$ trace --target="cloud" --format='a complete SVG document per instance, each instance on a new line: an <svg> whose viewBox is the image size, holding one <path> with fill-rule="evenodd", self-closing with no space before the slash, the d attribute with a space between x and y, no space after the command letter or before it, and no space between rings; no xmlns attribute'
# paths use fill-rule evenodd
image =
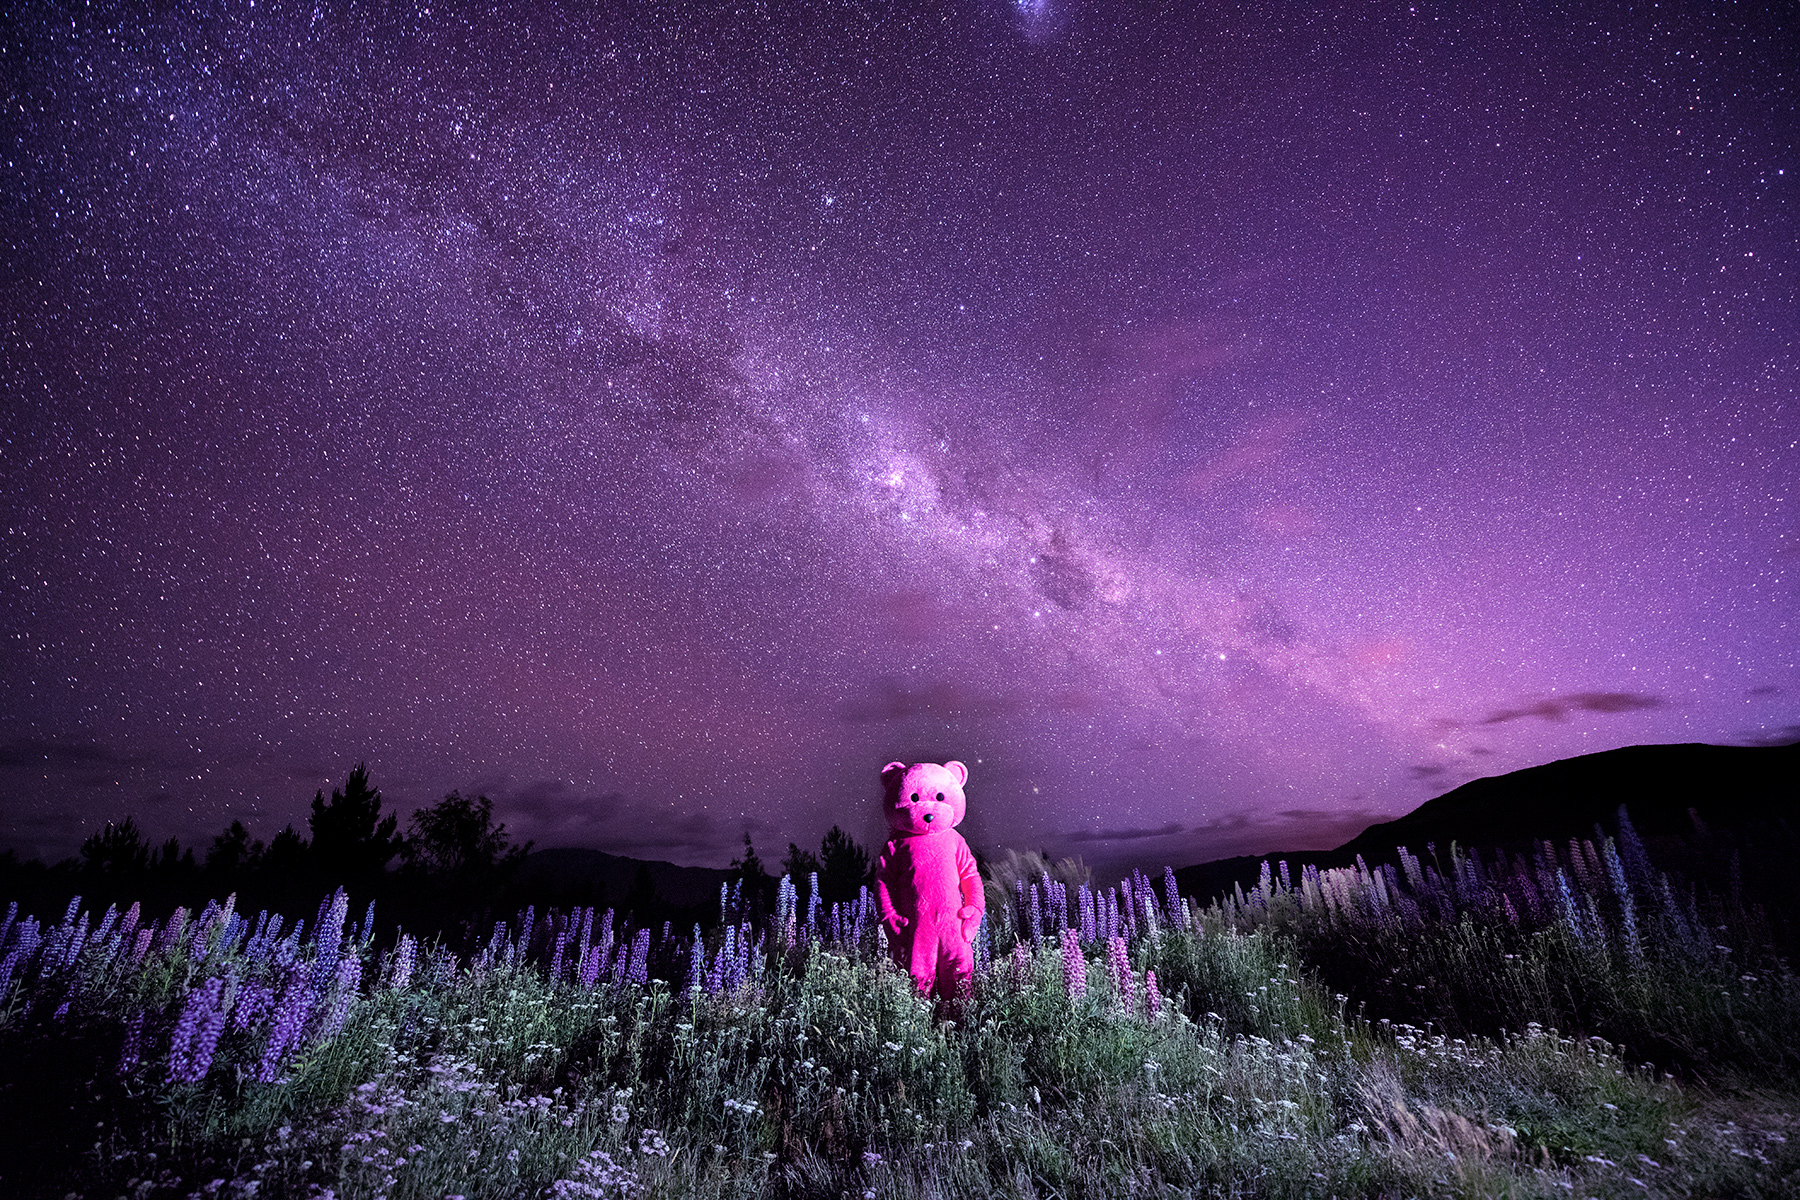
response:
<svg viewBox="0 0 1800 1200"><path fill-rule="evenodd" d="M1245 433L1216 456L1192 470L1184 481L1185 490L1191 495L1207 495L1240 478L1252 475L1285 453L1296 437L1305 427L1307 420L1303 414L1289 413L1278 417Z"/></svg>
<svg viewBox="0 0 1800 1200"><path fill-rule="evenodd" d="M746 827L754 835L765 827L763 821L723 821L711 813L649 812L619 791L585 795L563 780L534 780L494 796L495 818L506 825L509 841L515 846L531 840L536 848L571 847L589 848L629 857L722 865L739 851Z"/></svg>
<svg viewBox="0 0 1800 1200"><path fill-rule="evenodd" d="M1585 692L1547 699L1520 707L1503 709L1484 717L1478 724L1491 726L1529 717L1555 722L1564 721L1570 712L1579 711L1612 714L1663 707L1666 702L1663 698L1639 693L1615 692Z"/></svg>
<svg viewBox="0 0 1800 1200"><path fill-rule="evenodd" d="M1016 703L999 697L979 698L965 686L948 681L910 688L891 678L881 678L835 708L838 718L849 723L876 723L896 721L919 716L958 713L978 708L993 712L1004 712L1016 707Z"/></svg>
<svg viewBox="0 0 1800 1200"><path fill-rule="evenodd" d="M1776 747L1800 743L1800 724L1786 726L1772 731L1760 731L1743 735L1743 741L1746 745Z"/></svg>
<svg viewBox="0 0 1800 1200"><path fill-rule="evenodd" d="M945 630L961 624L964 618L934 593L918 589L905 589L882 597L876 604L876 610L890 636L903 641L929 642L941 637Z"/></svg>
<svg viewBox="0 0 1800 1200"><path fill-rule="evenodd" d="M1057 835L1055 840L1076 843L1138 840L1170 836L1188 831L1189 827L1179 823L1172 822L1156 828L1114 829L1094 831L1079 831Z"/></svg>
<svg viewBox="0 0 1800 1200"><path fill-rule="evenodd" d="M24 737L0 743L0 768L45 767L56 769L107 767L127 767L145 765L153 761L152 756L126 754L98 742L90 741L61 741Z"/></svg>
<svg viewBox="0 0 1800 1200"><path fill-rule="evenodd" d="M980 691L951 680L910 687L891 677L882 677L833 708L839 719L850 724L891 722L922 716L979 715L1003 715L1027 711L1042 712L1092 713L1103 706L1103 696L1082 686L1066 686L1041 694L1027 690L1011 692Z"/></svg>
<svg viewBox="0 0 1800 1200"><path fill-rule="evenodd" d="M1409 772L1415 779L1424 780L1437 778L1445 774L1449 768L1441 765L1413 765L1408 768Z"/></svg>

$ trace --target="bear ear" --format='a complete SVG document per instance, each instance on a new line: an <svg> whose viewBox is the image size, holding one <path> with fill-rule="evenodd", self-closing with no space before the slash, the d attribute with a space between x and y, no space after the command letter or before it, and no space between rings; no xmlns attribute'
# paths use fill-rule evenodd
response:
<svg viewBox="0 0 1800 1200"><path fill-rule="evenodd" d="M893 761L885 765L881 770L880 774L885 781L890 774L897 771L903 773L907 768L907 764L897 761Z"/></svg>
<svg viewBox="0 0 1800 1200"><path fill-rule="evenodd" d="M953 760L943 764L945 768L957 778L958 786L962 786L966 784L968 776L968 769L962 762Z"/></svg>

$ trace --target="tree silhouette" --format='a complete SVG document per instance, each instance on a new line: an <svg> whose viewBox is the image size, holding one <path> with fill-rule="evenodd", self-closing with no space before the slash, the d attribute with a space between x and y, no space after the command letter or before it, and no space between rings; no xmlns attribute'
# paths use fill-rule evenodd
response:
<svg viewBox="0 0 1800 1200"><path fill-rule="evenodd" d="M215 837L205 856L204 864L207 871L220 876L232 876L243 870L258 865L266 849L261 841L253 841L241 820L234 820L227 829Z"/></svg>
<svg viewBox="0 0 1800 1200"><path fill-rule="evenodd" d="M80 847L80 856L87 871L109 875L133 875L145 873L150 864L150 849L132 817L128 816L122 822L109 822L102 831L87 838Z"/></svg>
<svg viewBox="0 0 1800 1200"><path fill-rule="evenodd" d="M747 830L744 835L744 850L742 855L732 861L731 868L748 888L753 882L759 886L770 878L754 849L750 835Z"/></svg>
<svg viewBox="0 0 1800 1200"><path fill-rule="evenodd" d="M274 875L290 875L303 867L307 858L308 844L290 824L271 839L262 859L262 865L265 871Z"/></svg>
<svg viewBox="0 0 1800 1200"><path fill-rule="evenodd" d="M657 903L657 891L647 865L640 864L623 903L624 911L642 921L648 920Z"/></svg>
<svg viewBox="0 0 1800 1200"><path fill-rule="evenodd" d="M435 806L415 810L401 854L408 869L431 874L458 876L481 876L516 864L530 851L531 843L510 849L505 825L492 822L492 801L481 795L470 801L454 790Z"/></svg>
<svg viewBox="0 0 1800 1200"><path fill-rule="evenodd" d="M767 912L775 892L775 883L763 866L753 847L750 835L747 830L744 835L744 849L742 855L731 862L731 869L742 886L744 897L752 906L753 911Z"/></svg>
<svg viewBox="0 0 1800 1200"><path fill-rule="evenodd" d="M179 874L191 874L198 869L192 849L183 849L176 837L169 837L152 856L151 865L152 869L167 876L173 876Z"/></svg>
<svg viewBox="0 0 1800 1200"><path fill-rule="evenodd" d="M869 854L838 826L834 825L822 840L820 856L820 894L826 902L846 902L856 898L859 888L869 880L871 868Z"/></svg>
<svg viewBox="0 0 1800 1200"><path fill-rule="evenodd" d="M335 789L328 804L321 791L314 798L309 823L314 863L329 878L341 881L367 881L383 873L387 864L401 849L401 839L395 835L397 815L380 816L381 794L369 785L367 766L360 762L350 773L342 790Z"/></svg>
<svg viewBox="0 0 1800 1200"><path fill-rule="evenodd" d="M782 870L792 881L795 887L804 894L810 890L810 874L820 871L820 862L818 857L810 851L800 849L795 843L790 842L788 854L782 864Z"/></svg>

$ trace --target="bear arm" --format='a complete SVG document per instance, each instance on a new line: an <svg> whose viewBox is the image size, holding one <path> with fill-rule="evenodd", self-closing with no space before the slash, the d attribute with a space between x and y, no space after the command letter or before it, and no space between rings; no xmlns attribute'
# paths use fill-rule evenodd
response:
<svg viewBox="0 0 1800 1200"><path fill-rule="evenodd" d="M958 846L956 858L961 890L965 906L974 910L975 914L985 913L985 889L975 859L965 840Z"/></svg>
<svg viewBox="0 0 1800 1200"><path fill-rule="evenodd" d="M891 864L889 851L893 848L890 842L888 849L879 857L875 873L876 893L879 917L883 922L896 927L905 927L906 919L900 915L893 903L888 883Z"/></svg>

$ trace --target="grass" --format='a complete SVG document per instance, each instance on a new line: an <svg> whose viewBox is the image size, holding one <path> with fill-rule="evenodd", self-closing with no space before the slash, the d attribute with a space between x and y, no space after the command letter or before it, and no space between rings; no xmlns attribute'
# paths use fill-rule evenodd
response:
<svg viewBox="0 0 1800 1200"><path fill-rule="evenodd" d="M430 1198L598 1197L1781 1196L1800 1190L1792 1065L1782 1047L1799 1008L1791 974L1768 951L1696 949L1650 904L1635 910L1637 942L1622 938L1623 907L1583 889L1587 922L1510 920L1454 894L1433 913L1431 893L1363 870L1267 885L1211 907L1155 897L1147 879L1107 897L1045 877L994 889L973 994L941 1006L921 998L879 949L874 930L840 913L841 941L778 914L770 930L690 937L642 937L571 914L534 915L468 958L406 939L381 947L329 907L305 937L246 920L221 904L138 929L135 915L69 913L55 926L10 918L0 935L0 1116L17 1135L0 1155L0 1191L21 1196ZM1017 899L1039 887L1037 936Z"/></svg>

